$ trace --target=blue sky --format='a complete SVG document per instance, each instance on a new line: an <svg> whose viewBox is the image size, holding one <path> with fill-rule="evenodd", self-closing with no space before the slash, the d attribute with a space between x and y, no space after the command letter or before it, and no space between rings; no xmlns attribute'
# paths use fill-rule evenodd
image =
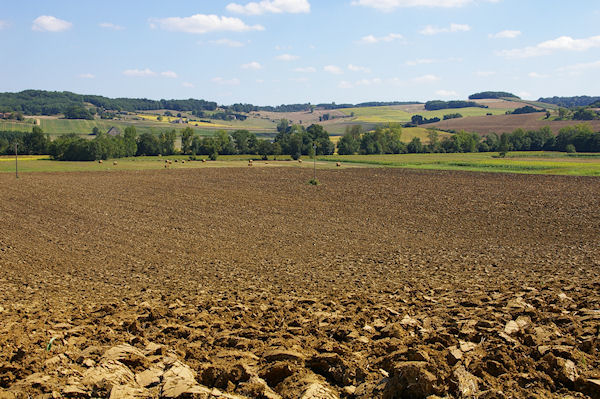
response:
<svg viewBox="0 0 600 399"><path fill-rule="evenodd" d="M322 1L311 0L205 1L201 0L145 1L130 0L94 2L78 1L27 0L23 2L5 1L0 12L0 38L3 44L0 54L0 91L18 91L26 89L64 90L112 97L201 98L225 104L247 102L262 105L303 102L329 102L398 101L465 98L474 92L486 90L507 90L532 100L541 96L600 95L597 76L600 72L600 1L580 0L571 3L557 0L358 0Z"/></svg>

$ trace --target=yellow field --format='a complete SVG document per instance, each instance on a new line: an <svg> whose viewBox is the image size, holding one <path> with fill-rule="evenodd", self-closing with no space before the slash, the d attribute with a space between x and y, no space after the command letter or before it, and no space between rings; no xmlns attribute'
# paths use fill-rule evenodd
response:
<svg viewBox="0 0 600 399"><path fill-rule="evenodd" d="M152 121L156 122L169 123L182 119L186 122L187 118L183 118L166 116L162 116L162 121L158 121L157 115L142 114L135 114L135 116L141 119L146 120ZM221 127L226 128L231 126L228 125L221 124L215 123L210 123L198 121L189 121L189 126L202 127Z"/></svg>
<svg viewBox="0 0 600 399"><path fill-rule="evenodd" d="M18 158L19 161L27 161L45 159L49 159L49 155L19 155ZM15 162L15 157L13 156L0 156L0 162Z"/></svg>

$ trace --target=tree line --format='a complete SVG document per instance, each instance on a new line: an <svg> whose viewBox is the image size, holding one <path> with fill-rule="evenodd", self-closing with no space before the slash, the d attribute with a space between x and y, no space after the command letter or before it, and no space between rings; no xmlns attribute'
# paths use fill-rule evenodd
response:
<svg viewBox="0 0 600 399"><path fill-rule="evenodd" d="M436 153L479 152L496 152L505 153L509 151L533 151L600 152L600 132L594 132L588 124L580 124L562 128L556 137L548 126L535 130L526 131L522 129L517 129L511 133L504 133L500 135L492 133L482 137L478 134L460 131L452 135L440 139L437 130L429 129L427 134L429 141L426 145L418 137L414 137L409 143L403 143L401 139L402 129L396 123L383 126L377 126L375 130L370 132L365 132L360 125L347 127L345 133L338 142L338 155L365 154Z"/></svg>
<svg viewBox="0 0 600 399"><path fill-rule="evenodd" d="M473 107L488 108L487 106L476 103L477 102L469 101L456 100L448 101L434 100L432 101L427 101L425 104L425 109L430 111L435 110L462 108Z"/></svg>
<svg viewBox="0 0 600 399"><path fill-rule="evenodd" d="M217 102L193 99L177 100L156 100L133 98L111 98L95 95L83 95L65 91L61 92L38 90L26 90L15 93L0 93L0 112L21 112L28 115L52 115L63 114L72 107L85 108L86 102L100 109L119 111L128 111L169 109L177 111L192 111L213 110L217 109Z"/></svg>

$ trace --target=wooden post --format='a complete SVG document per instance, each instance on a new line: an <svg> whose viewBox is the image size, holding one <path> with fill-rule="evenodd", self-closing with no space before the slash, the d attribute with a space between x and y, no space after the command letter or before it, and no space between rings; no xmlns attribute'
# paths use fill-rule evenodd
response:
<svg viewBox="0 0 600 399"><path fill-rule="evenodd" d="M316 147L317 149L316 143L313 143L313 148L314 152L313 156L314 172L314 180L316 183Z"/></svg>
<svg viewBox="0 0 600 399"><path fill-rule="evenodd" d="M19 143L15 142L15 171L17 180L19 178L18 173L18 144Z"/></svg>

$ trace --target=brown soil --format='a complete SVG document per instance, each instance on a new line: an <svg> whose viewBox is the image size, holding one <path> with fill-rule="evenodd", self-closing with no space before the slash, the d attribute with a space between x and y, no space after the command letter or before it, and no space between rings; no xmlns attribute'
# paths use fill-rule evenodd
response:
<svg viewBox="0 0 600 399"><path fill-rule="evenodd" d="M600 213L600 181L593 178L413 171L396 169L363 169L320 171L321 186L310 186L311 171L293 168L214 169L101 173L25 174L18 181L6 174L0 175L0 398L55 397L333 398L468 397L491 398L598 398L600 394Z"/></svg>
<svg viewBox="0 0 600 399"><path fill-rule="evenodd" d="M445 130L462 130L484 134L495 133L499 134L504 133L510 133L519 128L526 130L536 130L548 125L556 135L561 128L581 123L587 123L596 131L600 130L600 121L550 121L543 119L545 114L537 113L532 114L512 115L496 115L469 117L453 119L442 121L428 125L429 126Z"/></svg>

